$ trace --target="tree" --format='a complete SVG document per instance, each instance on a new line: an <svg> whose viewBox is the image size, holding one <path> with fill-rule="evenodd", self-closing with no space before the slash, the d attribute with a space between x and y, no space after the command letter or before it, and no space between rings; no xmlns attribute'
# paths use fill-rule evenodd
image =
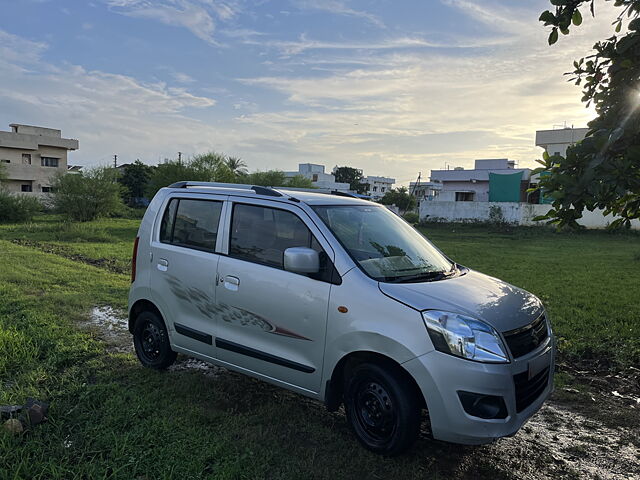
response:
<svg viewBox="0 0 640 480"><path fill-rule="evenodd" d="M269 186L277 187L275 186L285 186L287 182L287 178L283 171L275 170L270 170L266 171L257 171L249 174L242 182L252 185Z"/></svg>
<svg viewBox="0 0 640 480"><path fill-rule="evenodd" d="M544 155L540 171L549 171L549 175L541 176L540 185L546 195L553 198L552 209L542 218L561 227L578 227L577 221L585 210L603 209L605 213L620 216L610 226L630 226L630 220L640 217L640 0L616 0L614 4L621 9L614 28L614 35L593 45L593 55L574 61L572 72L568 73L576 85L582 85L582 101L588 106L594 104L597 117L588 124L589 132L582 142L567 149L566 157ZM594 0L550 0L556 11L544 11L539 20L551 28L549 45L556 43L560 32L567 36L572 25L579 26L582 22L581 7L588 7L594 16ZM628 30L622 33L625 22Z"/></svg>
<svg viewBox="0 0 640 480"><path fill-rule="evenodd" d="M233 172L235 176L245 176L248 172L246 163L242 159L238 157L229 156L225 158L225 163L229 169Z"/></svg>
<svg viewBox="0 0 640 480"><path fill-rule="evenodd" d="M121 186L118 182L118 172L112 167L96 167L91 169L84 170L77 174L70 174L58 173L54 179L52 186L52 197L54 208L71 219L78 221L90 221L99 217L111 215L121 210L123 206L121 198Z"/></svg>
<svg viewBox="0 0 640 480"><path fill-rule="evenodd" d="M149 180L146 192L149 197L153 197L158 190L171 184L180 181L197 181L218 182L235 183L238 179L227 165L225 156L214 152L207 153L196 155L190 159L183 162L175 160L167 160L163 163L156 166Z"/></svg>
<svg viewBox="0 0 640 480"><path fill-rule="evenodd" d="M334 171L335 181L341 183L347 183L350 185L350 189L362 194L366 192L368 188L368 184L362 182L363 178L362 171L352 167L345 166L341 167L337 167Z"/></svg>
<svg viewBox="0 0 640 480"><path fill-rule="evenodd" d="M297 175L288 178L285 186L297 188L314 188L312 180L302 175Z"/></svg>
<svg viewBox="0 0 640 480"><path fill-rule="evenodd" d="M413 210L416 206L416 198L408 192L407 187L400 187L396 189L389 189L379 202L385 205L395 205L403 212Z"/></svg>
<svg viewBox="0 0 640 480"><path fill-rule="evenodd" d="M124 189L123 193L126 201L130 203L136 198L144 197L145 192L148 183L153 173L153 167L146 165L137 159L134 163L126 165L118 181L123 185Z"/></svg>

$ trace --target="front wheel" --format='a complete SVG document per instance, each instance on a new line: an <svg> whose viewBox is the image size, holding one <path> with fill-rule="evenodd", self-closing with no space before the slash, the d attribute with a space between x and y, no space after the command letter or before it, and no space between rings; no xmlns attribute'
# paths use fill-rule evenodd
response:
<svg viewBox="0 0 640 480"><path fill-rule="evenodd" d="M143 366L159 370L165 369L174 363L177 355L171 348L169 339L166 327L162 319L155 313L148 311L143 311L137 318L134 328L133 337L135 350L138 357Z"/></svg>
<svg viewBox="0 0 640 480"><path fill-rule="evenodd" d="M412 446L419 434L421 415L421 407L417 393L404 372L399 372L392 368L372 363L363 363L356 366L349 372L345 381L345 408L348 422L359 440L365 447L377 453L390 456L400 454Z"/></svg>

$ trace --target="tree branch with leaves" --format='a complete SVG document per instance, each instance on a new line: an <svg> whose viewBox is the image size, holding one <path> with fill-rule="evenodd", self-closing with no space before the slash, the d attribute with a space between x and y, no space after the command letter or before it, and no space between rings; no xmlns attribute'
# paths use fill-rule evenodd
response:
<svg viewBox="0 0 640 480"><path fill-rule="evenodd" d="M553 198L552 209L542 218L561 227L578 227L577 221L585 210L603 209L605 215L613 214L619 218L610 223L612 227L629 226L632 219L640 218L640 0L607 0L621 9L612 27L614 35L593 45L593 54L573 62L573 71L568 73L570 80L582 87L582 102L595 107L597 117L588 124L589 131L583 141L568 148L565 157L544 155L541 168L535 172L546 171L551 175L541 176L540 185L546 195ZM548 41L551 46L558 41L559 34L568 35L571 28L582 25L582 10L586 9L595 17L595 0L550 0L555 9L543 12L539 20L551 28Z"/></svg>

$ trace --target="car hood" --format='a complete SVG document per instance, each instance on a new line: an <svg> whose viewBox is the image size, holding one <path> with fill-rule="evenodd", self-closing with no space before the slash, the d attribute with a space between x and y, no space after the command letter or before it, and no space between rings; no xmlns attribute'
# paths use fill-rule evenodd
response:
<svg viewBox="0 0 640 480"><path fill-rule="evenodd" d="M430 282L395 284L379 282L379 289L386 295L413 308L420 310L434 309L465 314L485 321L501 332L518 328L533 322L542 312L543 308L541 302L535 295L495 278L467 269L467 273L453 278Z"/></svg>

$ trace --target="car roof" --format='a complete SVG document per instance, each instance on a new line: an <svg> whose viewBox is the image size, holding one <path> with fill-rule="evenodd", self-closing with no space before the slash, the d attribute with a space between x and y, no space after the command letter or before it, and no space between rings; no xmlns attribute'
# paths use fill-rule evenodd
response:
<svg viewBox="0 0 640 480"><path fill-rule="evenodd" d="M230 184L210 182L178 182L167 187L174 193L191 193L244 196L244 197L283 201L294 204L301 202L310 205L357 205L372 206L372 202L364 199L353 197L348 193L333 191L326 189L320 189L316 192L311 189L296 189L288 187L267 187L237 184Z"/></svg>

